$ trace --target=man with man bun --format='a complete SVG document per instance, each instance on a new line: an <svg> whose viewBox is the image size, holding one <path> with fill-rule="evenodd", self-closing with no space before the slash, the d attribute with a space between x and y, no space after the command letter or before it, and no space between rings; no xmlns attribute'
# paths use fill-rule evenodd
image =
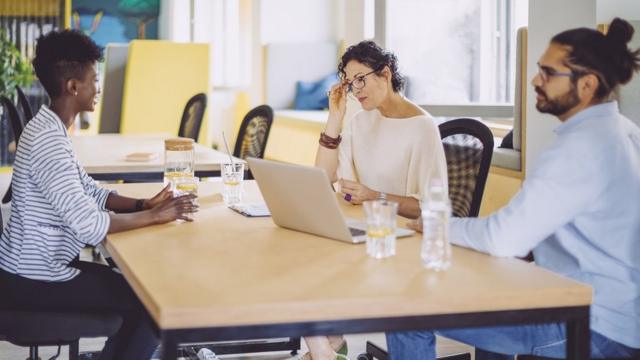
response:
<svg viewBox="0 0 640 360"><path fill-rule="evenodd" d="M610 99L613 90L629 81L640 68L640 50L631 51L627 45L633 35L633 27L623 19L615 18L606 35L592 29L581 28L565 31L554 36L538 63L539 71L531 82L538 96L536 106L540 112L554 115L562 122L555 130L558 138L539 158L527 176L521 190L508 205L486 218L451 219L450 236L452 243L496 256L523 256L532 251L537 265L592 286L593 292L590 321L590 340L591 358L640 359L640 129L619 112L617 102ZM511 326L447 330L438 333L488 352L507 355L530 354L554 358L564 358L566 354L566 329L563 323ZM419 360L435 358L435 335L431 330L387 334L390 358Z"/></svg>

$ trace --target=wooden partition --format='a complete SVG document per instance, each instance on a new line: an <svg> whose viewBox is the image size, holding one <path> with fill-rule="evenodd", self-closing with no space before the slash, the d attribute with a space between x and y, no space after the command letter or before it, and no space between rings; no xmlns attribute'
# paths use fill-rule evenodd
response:
<svg viewBox="0 0 640 360"><path fill-rule="evenodd" d="M130 43L124 82L120 130L124 134L157 133L168 133L177 135L183 110L188 100L197 93L204 93L210 96L209 85L209 45L205 44L182 43L154 40L134 40ZM208 132L207 115L205 112L198 142L206 146L210 146L211 140Z"/></svg>

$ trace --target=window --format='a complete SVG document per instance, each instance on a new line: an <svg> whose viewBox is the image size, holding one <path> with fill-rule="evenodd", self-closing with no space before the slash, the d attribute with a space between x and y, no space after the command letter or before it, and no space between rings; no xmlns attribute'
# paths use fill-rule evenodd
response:
<svg viewBox="0 0 640 360"><path fill-rule="evenodd" d="M246 86L249 82L250 57L245 54L249 51L250 44L247 38L249 29L243 31L241 24L243 12L250 11L246 9L246 1L236 0L192 0L190 27L190 40L196 42L205 42L211 44L211 75L213 85L219 87L231 87Z"/></svg>
<svg viewBox="0 0 640 360"><path fill-rule="evenodd" d="M398 56L401 72L408 78L407 97L420 104L485 104L514 103L516 33L518 28L527 25L528 0L395 0L386 2L386 15L385 34L386 46Z"/></svg>

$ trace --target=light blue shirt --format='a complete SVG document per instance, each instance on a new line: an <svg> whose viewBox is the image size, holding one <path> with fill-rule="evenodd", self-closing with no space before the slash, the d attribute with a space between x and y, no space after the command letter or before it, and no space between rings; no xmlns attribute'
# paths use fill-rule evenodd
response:
<svg viewBox="0 0 640 360"><path fill-rule="evenodd" d="M450 236L453 243L498 256L524 256L532 249L537 264L560 274L591 285L595 291L591 311L591 329L619 343L635 348L640 348L640 129L628 119L619 113L617 102L609 102L590 107L578 113L556 128L557 139L551 147L541 154L532 170L528 173L521 189L507 206L488 217L473 219L452 219Z"/></svg>

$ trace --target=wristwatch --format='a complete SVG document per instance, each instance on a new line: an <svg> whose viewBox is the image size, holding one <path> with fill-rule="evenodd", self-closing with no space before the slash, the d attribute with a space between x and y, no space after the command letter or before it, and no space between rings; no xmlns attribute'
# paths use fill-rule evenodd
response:
<svg viewBox="0 0 640 360"><path fill-rule="evenodd" d="M144 210L144 199L137 199L135 203L135 209L134 211L136 212Z"/></svg>

